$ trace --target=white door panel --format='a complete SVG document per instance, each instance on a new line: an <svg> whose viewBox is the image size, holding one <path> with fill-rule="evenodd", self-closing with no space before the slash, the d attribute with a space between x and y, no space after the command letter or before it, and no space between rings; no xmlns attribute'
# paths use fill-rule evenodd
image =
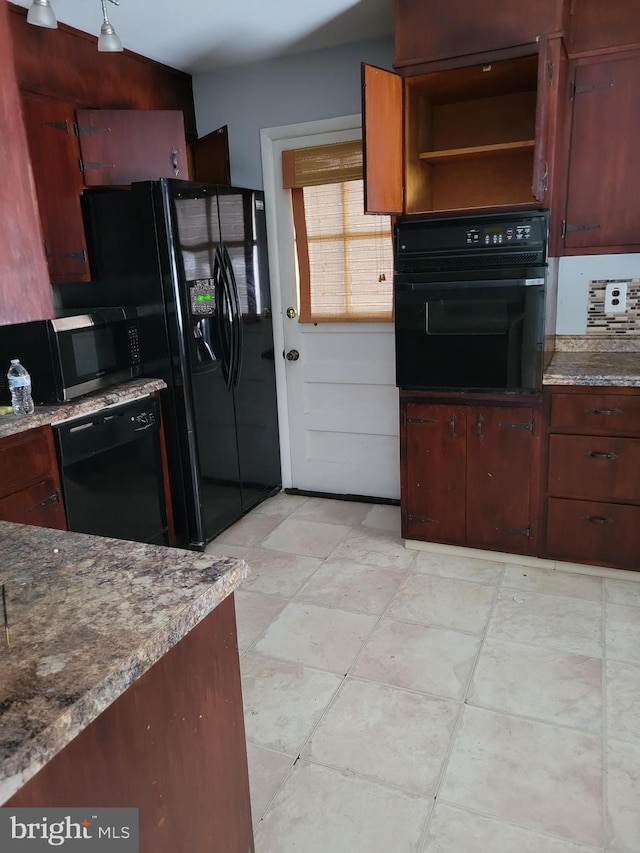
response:
<svg viewBox="0 0 640 853"><path fill-rule="evenodd" d="M282 189L281 150L360 138L359 116L333 122L352 125L330 135L321 132L320 127L332 123L318 122L296 128L280 128L262 132L265 185L276 346L277 372L283 465L283 485L311 491L391 498L399 498L399 457L398 394L395 384L394 337L392 323L344 323L302 324L286 316L287 307L298 308L294 237L289 193ZM297 349L300 358L288 362L283 355Z"/></svg>

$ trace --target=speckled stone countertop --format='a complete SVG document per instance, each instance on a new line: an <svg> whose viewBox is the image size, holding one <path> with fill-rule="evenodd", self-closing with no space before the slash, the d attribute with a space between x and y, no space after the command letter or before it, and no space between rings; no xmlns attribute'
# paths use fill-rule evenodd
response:
<svg viewBox="0 0 640 853"><path fill-rule="evenodd" d="M121 404L150 394L166 387L166 383L159 379L142 378L123 383L83 397L71 402L54 405L37 405L33 415L20 417L12 413L0 417L0 438L33 428L91 414L107 407Z"/></svg>
<svg viewBox="0 0 640 853"><path fill-rule="evenodd" d="M640 340L634 337L615 339L607 337L563 336L556 339L556 351L543 377L543 384L552 385L621 386L640 387Z"/></svg>
<svg viewBox="0 0 640 853"><path fill-rule="evenodd" d="M249 571L241 559L211 556L190 551L0 522L0 543L3 551L0 580L5 586L10 645L6 646L0 607L0 805L14 793L222 601L232 593Z"/></svg>

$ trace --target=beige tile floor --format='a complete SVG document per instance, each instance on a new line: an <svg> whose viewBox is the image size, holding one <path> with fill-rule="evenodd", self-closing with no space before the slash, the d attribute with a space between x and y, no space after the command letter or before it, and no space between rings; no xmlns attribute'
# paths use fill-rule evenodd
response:
<svg viewBox="0 0 640 853"><path fill-rule="evenodd" d="M640 583L560 572L468 558L443 556L405 549L400 539L398 508L278 494L213 541L208 551L246 558L253 571L236 596L256 853L609 853L640 853Z"/></svg>

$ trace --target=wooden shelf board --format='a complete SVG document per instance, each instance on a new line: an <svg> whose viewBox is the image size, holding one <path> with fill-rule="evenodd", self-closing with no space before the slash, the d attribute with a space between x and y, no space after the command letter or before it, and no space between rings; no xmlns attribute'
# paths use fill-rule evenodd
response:
<svg viewBox="0 0 640 853"><path fill-rule="evenodd" d="M514 142L502 143L487 145L423 152L419 154L419 159L434 163L461 160L478 159L502 153L514 152L524 150L533 150L535 143L535 139Z"/></svg>

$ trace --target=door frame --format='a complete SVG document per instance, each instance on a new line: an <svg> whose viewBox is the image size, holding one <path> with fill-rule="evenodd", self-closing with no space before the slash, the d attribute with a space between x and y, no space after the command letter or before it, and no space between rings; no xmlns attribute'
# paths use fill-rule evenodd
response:
<svg viewBox="0 0 640 853"><path fill-rule="evenodd" d="M362 118L360 114L262 129L260 133L263 178L272 305L277 401L281 458L282 488L291 488L293 484L286 366L282 354L284 350L284 314L280 284L280 278L283 262L280 248L282 241L290 237L292 226L290 201L288 191L283 189L281 151L289 142L295 147L296 139L329 134L335 135L335 139L318 139L317 144L354 138L353 131L362 131Z"/></svg>

